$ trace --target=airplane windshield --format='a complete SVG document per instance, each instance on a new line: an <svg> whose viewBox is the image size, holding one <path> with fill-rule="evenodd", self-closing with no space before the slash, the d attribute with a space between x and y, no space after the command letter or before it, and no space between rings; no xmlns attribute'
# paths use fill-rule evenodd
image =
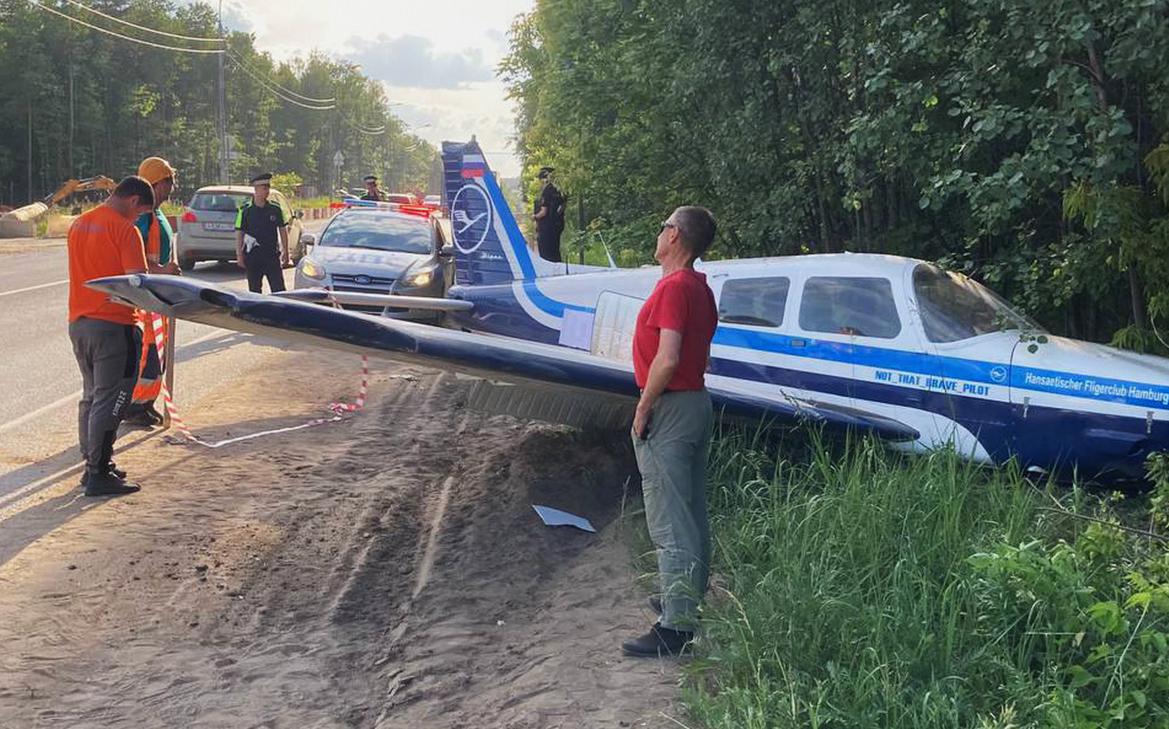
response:
<svg viewBox="0 0 1169 729"><path fill-rule="evenodd" d="M371 214L353 211L346 213L334 219L325 230L319 244L323 246L358 248L424 254L431 253L433 249L430 225L423 219L410 219L377 213Z"/></svg>
<svg viewBox="0 0 1169 729"><path fill-rule="evenodd" d="M947 271L930 264L919 264L914 271L913 282L921 319L927 338L932 342L941 343L958 341L990 333L1007 330L1044 331L1025 315L1017 311L990 290L965 276Z"/></svg>

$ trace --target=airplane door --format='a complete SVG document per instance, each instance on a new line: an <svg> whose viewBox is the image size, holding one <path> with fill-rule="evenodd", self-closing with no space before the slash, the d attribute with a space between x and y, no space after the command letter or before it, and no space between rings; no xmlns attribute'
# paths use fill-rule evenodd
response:
<svg viewBox="0 0 1169 729"><path fill-rule="evenodd" d="M958 372L957 362L948 356L956 354L933 340L926 330L925 321L933 314L932 300L927 296L920 299L916 288L919 268L906 271L904 279L905 299L908 310L908 327L912 330L916 345L929 358L922 361L926 364L918 374L920 385L913 397L913 405L928 413L934 428L933 440L940 442L952 441L956 437L955 425L958 421L959 407L946 384L955 381L962 373Z"/></svg>
<svg viewBox="0 0 1169 729"><path fill-rule="evenodd" d="M871 289L883 285L887 291L890 283L884 278L857 277L813 276L805 280L800 300L799 327L807 336L807 340L793 338L792 347L806 346L809 356L808 363L801 374L808 381L805 389L827 393L846 399L845 404L856 407L859 401L869 397L873 382L869 376L877 377L877 371L863 355L858 366L858 355L874 351L867 342L886 333L887 323L875 323L869 309ZM894 310L893 321L898 322Z"/></svg>
<svg viewBox="0 0 1169 729"><path fill-rule="evenodd" d="M958 451L980 460L998 457L1010 451L1015 432L1011 410L1010 376L1016 333L1002 331L998 312L977 286L965 278L925 263L915 266L906 282L915 322L924 350L931 355L926 406L934 414L938 429L936 440L941 443L951 442Z"/></svg>

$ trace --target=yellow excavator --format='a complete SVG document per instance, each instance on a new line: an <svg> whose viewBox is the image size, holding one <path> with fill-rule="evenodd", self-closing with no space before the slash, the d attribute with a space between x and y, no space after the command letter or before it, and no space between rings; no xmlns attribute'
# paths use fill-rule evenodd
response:
<svg viewBox="0 0 1169 729"><path fill-rule="evenodd" d="M56 191L45 197L42 201L23 206L3 215L0 218L11 219L22 222L29 222L43 215L50 207L59 203L74 194L96 190L110 192L118 185L114 180L105 176L98 176L82 179L71 179L62 184Z"/></svg>

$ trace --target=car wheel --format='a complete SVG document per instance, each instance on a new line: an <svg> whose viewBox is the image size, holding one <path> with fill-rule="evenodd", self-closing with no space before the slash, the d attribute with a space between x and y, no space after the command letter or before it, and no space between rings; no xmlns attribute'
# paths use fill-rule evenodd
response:
<svg viewBox="0 0 1169 729"><path fill-rule="evenodd" d="M196 262L193 258L185 258L179 258L179 266L182 271L188 272L193 270L195 266Z"/></svg>

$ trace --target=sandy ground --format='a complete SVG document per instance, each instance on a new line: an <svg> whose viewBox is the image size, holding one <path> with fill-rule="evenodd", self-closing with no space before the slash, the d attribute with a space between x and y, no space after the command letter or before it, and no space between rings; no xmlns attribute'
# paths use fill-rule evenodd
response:
<svg viewBox="0 0 1169 729"><path fill-rule="evenodd" d="M447 374L375 363L368 409L347 421L210 450L143 437L117 460L144 484L142 493L118 499L84 500L68 481L46 490L42 500L0 526L0 727L675 727L675 664L623 658L619 640L644 630L649 622L621 515L634 464L623 440L466 409L469 382ZM296 423L319 414L319 404L354 395L357 357L281 352L278 378L261 369L184 414L200 433L213 438ZM530 507L537 502L590 517L600 534L543 526ZM269 393L273 403L257 413L256 393Z"/></svg>

